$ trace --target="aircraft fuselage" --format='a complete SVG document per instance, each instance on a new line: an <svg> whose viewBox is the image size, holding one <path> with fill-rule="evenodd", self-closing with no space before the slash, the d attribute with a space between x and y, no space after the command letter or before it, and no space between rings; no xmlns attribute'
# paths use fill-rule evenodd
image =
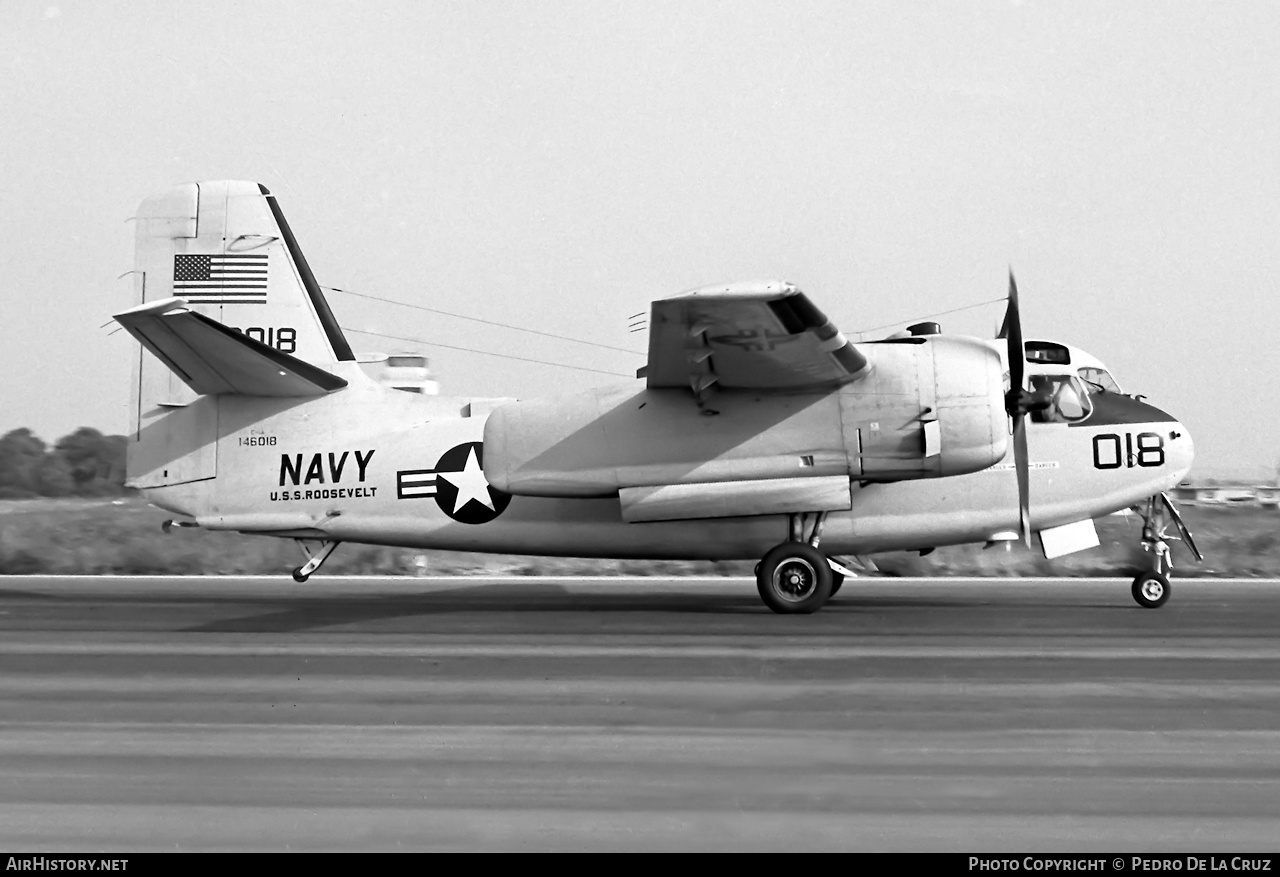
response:
<svg viewBox="0 0 1280 877"><path fill-rule="evenodd" d="M146 489L150 502L194 518L203 527L266 534L413 547L522 554L689 559L752 559L788 537L787 514L631 523L624 520L618 497L509 496L488 486L483 473L485 426L489 413L505 401L416 396L355 383L343 393L282 406L280 400L230 396L201 397L181 412L198 422L219 424L216 445L190 455L190 449L175 448L175 461L205 460L193 479ZM1176 485L1190 468L1194 447L1184 427L1169 415L1132 397L1108 393L1095 398L1095 413L1081 424L1029 423L1031 525L1037 530L1093 518L1131 506ZM851 477L851 507L828 514L821 544L827 554L857 554L985 541L1019 529L1017 487L1011 449L1001 463L970 474L881 482Z"/></svg>

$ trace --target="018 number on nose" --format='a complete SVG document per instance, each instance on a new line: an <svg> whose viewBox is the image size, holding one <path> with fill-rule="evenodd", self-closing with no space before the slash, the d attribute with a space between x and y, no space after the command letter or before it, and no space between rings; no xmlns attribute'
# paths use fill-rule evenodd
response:
<svg viewBox="0 0 1280 877"><path fill-rule="evenodd" d="M1093 438L1093 461L1095 468L1104 470L1109 469L1140 467L1160 467L1165 461L1164 440L1161 435L1150 432L1143 432L1136 435L1129 433L1121 435L1110 433L1097 434Z"/></svg>

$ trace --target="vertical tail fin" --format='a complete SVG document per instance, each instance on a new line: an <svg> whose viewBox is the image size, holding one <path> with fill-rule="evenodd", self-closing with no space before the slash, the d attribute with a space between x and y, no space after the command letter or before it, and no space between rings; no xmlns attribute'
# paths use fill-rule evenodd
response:
<svg viewBox="0 0 1280 877"><path fill-rule="evenodd" d="M197 311L272 347L320 366L354 357L274 197L260 184L240 181L218 181L186 184L143 201L137 217L137 265L141 286L140 304L174 296L184 298Z"/></svg>
<svg viewBox="0 0 1280 877"><path fill-rule="evenodd" d="M194 311L273 348L322 368L354 357L274 197L260 184L242 181L217 181L184 184L142 201L136 217L135 287L138 305L176 296L186 300ZM135 365L133 421L134 441L130 447L129 477L136 486L156 486L211 478L216 474L217 400L201 398L149 352L139 348Z"/></svg>

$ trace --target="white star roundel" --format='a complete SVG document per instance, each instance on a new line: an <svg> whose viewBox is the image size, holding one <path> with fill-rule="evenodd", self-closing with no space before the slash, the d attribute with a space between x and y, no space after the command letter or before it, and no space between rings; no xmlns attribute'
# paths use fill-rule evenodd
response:
<svg viewBox="0 0 1280 877"><path fill-rule="evenodd" d="M483 473L483 442L470 442L453 447L442 456L436 466L437 485L435 499L442 511L452 519L468 524L482 524L491 521L503 512L510 502L511 496L488 485Z"/></svg>

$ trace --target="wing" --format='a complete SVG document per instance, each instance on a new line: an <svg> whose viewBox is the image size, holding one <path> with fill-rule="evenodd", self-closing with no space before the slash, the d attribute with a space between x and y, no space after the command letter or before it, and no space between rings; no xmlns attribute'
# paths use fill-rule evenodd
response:
<svg viewBox="0 0 1280 877"><path fill-rule="evenodd" d="M116 321L198 394L236 394L252 396L318 396L348 385L347 381L311 364L270 347L188 309L181 298L169 298L145 304L115 315Z"/></svg>
<svg viewBox="0 0 1280 877"><path fill-rule="evenodd" d="M646 377L648 388L688 387L699 395L714 386L731 389L796 389L838 385L857 379L868 371L868 361L799 289L788 283L771 282L709 287L652 303L648 363L638 376Z"/></svg>

